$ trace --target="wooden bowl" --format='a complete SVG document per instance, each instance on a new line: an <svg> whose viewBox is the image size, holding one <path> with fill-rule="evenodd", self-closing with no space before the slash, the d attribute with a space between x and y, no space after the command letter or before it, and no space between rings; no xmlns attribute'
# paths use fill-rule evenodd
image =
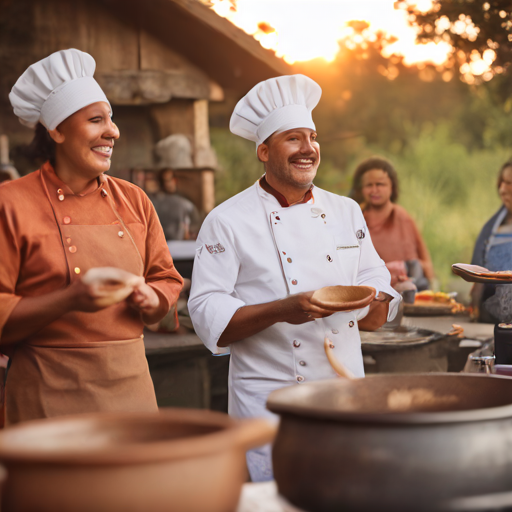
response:
<svg viewBox="0 0 512 512"><path fill-rule="evenodd" d="M146 512L195 512L199 511L226 512L235 510L242 485L247 479L245 456L245 450L272 441L276 428L264 420L235 420L222 413L185 409L165 409L157 413L100 413L32 421L16 425L0 432L0 460L7 470L8 476L4 492L2 512Z"/></svg>
<svg viewBox="0 0 512 512"><path fill-rule="evenodd" d="M495 284L512 284L512 270L498 271L491 271L481 266L459 263L452 265L452 272L457 275L463 278L465 281L474 283Z"/></svg>
<svg viewBox="0 0 512 512"><path fill-rule="evenodd" d="M347 311L361 309L365 307L371 303L375 297L376 291L373 287L365 286L342 286L328 286L315 291L310 300L313 304L328 310L337 311Z"/></svg>

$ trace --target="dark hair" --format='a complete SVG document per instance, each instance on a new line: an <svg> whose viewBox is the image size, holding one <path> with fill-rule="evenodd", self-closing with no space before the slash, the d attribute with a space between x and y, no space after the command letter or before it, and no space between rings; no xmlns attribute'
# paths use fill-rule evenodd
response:
<svg viewBox="0 0 512 512"><path fill-rule="evenodd" d="M6 171L0 170L0 183L5 182L3 181L8 181L12 180L12 178L11 174Z"/></svg>
<svg viewBox="0 0 512 512"><path fill-rule="evenodd" d="M509 168L512 168L512 160L509 160L503 164L498 174L497 187L499 189L503 181L503 175L505 170Z"/></svg>
<svg viewBox="0 0 512 512"><path fill-rule="evenodd" d="M173 176L174 179L175 177L175 173L173 169L169 167L165 167L158 170L158 181L161 189L165 191L165 182L164 177L166 173L171 172Z"/></svg>
<svg viewBox="0 0 512 512"><path fill-rule="evenodd" d="M39 165L49 160L52 165L55 166L55 160L56 144L50 136L47 129L40 123L38 123L35 129L34 137L30 144L22 148L23 155L36 164Z"/></svg>
<svg viewBox="0 0 512 512"><path fill-rule="evenodd" d="M349 196L361 204L365 201L362 192L362 178L365 173L372 170L382 170L389 176L392 186L391 200L394 204L398 199L399 193L398 177L395 169L389 161L381 157L375 156L367 159L361 162L356 169L353 178L352 189Z"/></svg>

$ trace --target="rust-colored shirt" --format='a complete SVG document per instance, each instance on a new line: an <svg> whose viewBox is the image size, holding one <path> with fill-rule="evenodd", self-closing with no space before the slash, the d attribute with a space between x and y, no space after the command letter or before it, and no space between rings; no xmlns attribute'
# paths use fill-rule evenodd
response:
<svg viewBox="0 0 512 512"><path fill-rule="evenodd" d="M184 282L174 267L160 223L151 202L142 190L129 182L103 175L98 180L98 187L83 195L76 195L58 177L50 164L46 163L41 169L22 178L2 185L0 192L0 344L2 352L1 332L14 307L22 297L40 296L65 287L83 275L88 269L88 257L97 267L103 253L110 249L104 240L104 231L97 247L84 247L80 245L80 227L110 227L113 239L124 235L123 243L136 245L142 259L144 277L166 303L167 311L176 300ZM123 302L95 313L71 312L46 327L28 340L43 344L61 340L72 342L86 339L90 341L104 341L136 338L142 334L143 326L140 314ZM74 227L77 238L67 240L65 233L67 226ZM116 256L115 266L122 268L125 256L121 250ZM77 274L74 259L81 261L80 274ZM122 233L126 226L128 233ZM124 224L120 225L119 216Z"/></svg>
<svg viewBox="0 0 512 512"><path fill-rule="evenodd" d="M430 279L434 277L432 264L429 252L414 221L404 208L398 205L394 204L390 214L384 221L372 224L369 220L367 211L363 211L370 233L375 248L380 257L387 263L394 261L420 260L426 277Z"/></svg>

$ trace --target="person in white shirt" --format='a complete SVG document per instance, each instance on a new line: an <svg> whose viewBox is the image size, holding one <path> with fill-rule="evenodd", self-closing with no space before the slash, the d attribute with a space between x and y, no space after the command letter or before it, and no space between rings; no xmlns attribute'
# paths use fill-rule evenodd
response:
<svg viewBox="0 0 512 512"><path fill-rule="evenodd" d="M198 235L189 306L190 314L197 334L214 354L231 353L229 381L229 413L239 418L263 416L275 418L264 406L269 393L282 387L336 376L325 355L323 343L325 335L333 342L335 355L356 377L364 376L359 329L374 330L395 317L400 298L390 285L390 274L374 249L360 207L353 200L316 188L313 183L320 161L320 149L311 113L321 97L321 89L314 81L303 75L292 75L270 79L255 86L236 106L230 122L231 132L256 142L258 159L264 164L265 175L254 185L215 208L207 217ZM328 285L368 285L377 289L376 301L362 310L333 313L310 303L313 291ZM248 467L253 481L272 480L271 449L267 446L247 453Z"/></svg>

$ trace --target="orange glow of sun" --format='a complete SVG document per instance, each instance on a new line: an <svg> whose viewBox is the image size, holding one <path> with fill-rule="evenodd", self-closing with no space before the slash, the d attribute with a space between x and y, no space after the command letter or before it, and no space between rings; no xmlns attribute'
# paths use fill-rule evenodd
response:
<svg viewBox="0 0 512 512"><path fill-rule="evenodd" d="M220 16L226 18L240 28L257 39L263 47L275 51L276 55L291 64L320 57L330 62L334 60L339 50L339 41L343 40L347 46L374 42L380 32L394 41L383 49L383 56L397 55L403 57L404 64L430 63L439 66L446 62L454 49L446 42L420 44L416 43L416 30L408 24L406 12L402 9L395 9L395 0L201 0L209 5ZM419 10L425 12L432 8L433 0L409 0ZM473 66L472 70L479 74L485 73L488 69L489 55L487 59ZM357 31L349 25L351 21L364 21L368 26L362 31Z"/></svg>

